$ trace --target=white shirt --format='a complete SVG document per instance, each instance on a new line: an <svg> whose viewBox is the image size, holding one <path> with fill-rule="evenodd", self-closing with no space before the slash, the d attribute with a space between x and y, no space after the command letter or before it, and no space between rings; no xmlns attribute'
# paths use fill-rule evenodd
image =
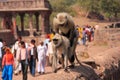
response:
<svg viewBox="0 0 120 80"><path fill-rule="evenodd" d="M46 50L45 47L46 46L42 46L40 45L38 46L37 46L38 58L40 60L45 58L46 51L44 50Z"/></svg>
<svg viewBox="0 0 120 80"><path fill-rule="evenodd" d="M31 55L33 55L33 47L31 50Z"/></svg>
<svg viewBox="0 0 120 80"><path fill-rule="evenodd" d="M90 32L90 28L85 28L85 30Z"/></svg>
<svg viewBox="0 0 120 80"><path fill-rule="evenodd" d="M28 48L27 46L28 51L30 51L30 55L33 55L33 49L34 45L33 44L29 44Z"/></svg>
<svg viewBox="0 0 120 80"><path fill-rule="evenodd" d="M16 41L14 47L14 48L16 51L19 47L20 49L20 45L19 41Z"/></svg>
<svg viewBox="0 0 120 80"><path fill-rule="evenodd" d="M17 60L21 59L19 60L26 60L24 59L28 58L29 54L28 56L27 49L25 48L18 48L17 51L16 56Z"/></svg>
<svg viewBox="0 0 120 80"><path fill-rule="evenodd" d="M0 58L2 58L2 50L1 49L3 46L2 42L0 42Z"/></svg>
<svg viewBox="0 0 120 80"><path fill-rule="evenodd" d="M46 53L47 57L49 54L53 54L53 51L52 42L49 42L48 45L47 55Z"/></svg>

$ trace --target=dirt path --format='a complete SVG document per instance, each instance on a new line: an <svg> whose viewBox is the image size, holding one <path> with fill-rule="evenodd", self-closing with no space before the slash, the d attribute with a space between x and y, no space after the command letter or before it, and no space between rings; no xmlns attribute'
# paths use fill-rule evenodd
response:
<svg viewBox="0 0 120 80"><path fill-rule="evenodd" d="M77 72L70 71L70 68L69 71L71 72L67 73L63 71L65 70L61 69L56 73L53 73L51 67L46 67L46 69L45 74L41 75L36 72L36 74L34 78L28 71L28 80L74 80L76 78ZM13 75L13 80L22 80L22 74L18 74L20 75L15 76L17 75ZM61 76L62 76L62 77L61 78Z"/></svg>

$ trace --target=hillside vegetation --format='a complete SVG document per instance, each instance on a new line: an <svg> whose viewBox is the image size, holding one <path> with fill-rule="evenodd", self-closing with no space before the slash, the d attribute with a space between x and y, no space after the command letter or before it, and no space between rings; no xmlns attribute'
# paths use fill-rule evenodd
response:
<svg viewBox="0 0 120 80"><path fill-rule="evenodd" d="M98 17L100 19L105 19L109 21L116 20L114 21L118 21L120 17L120 0L49 0L53 10L53 12L51 16L52 18L56 13L61 12L67 12L71 14L73 16L81 15L82 16L92 18L92 17L94 18Z"/></svg>

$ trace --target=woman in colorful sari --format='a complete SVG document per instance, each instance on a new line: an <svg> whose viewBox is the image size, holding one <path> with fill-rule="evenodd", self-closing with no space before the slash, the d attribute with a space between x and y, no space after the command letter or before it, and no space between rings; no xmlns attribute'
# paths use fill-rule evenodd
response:
<svg viewBox="0 0 120 80"><path fill-rule="evenodd" d="M2 73L2 79L5 80L12 80L13 73L13 69L14 59L13 55L8 47L7 49L6 47L5 51L5 55L3 56L2 65L3 70Z"/></svg>

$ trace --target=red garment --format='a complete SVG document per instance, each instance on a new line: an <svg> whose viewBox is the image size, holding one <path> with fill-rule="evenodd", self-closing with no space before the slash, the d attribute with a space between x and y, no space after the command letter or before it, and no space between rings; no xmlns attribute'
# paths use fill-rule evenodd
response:
<svg viewBox="0 0 120 80"><path fill-rule="evenodd" d="M2 65L13 65L14 63L14 59L13 54L9 52L10 53L7 53L3 56Z"/></svg>
<svg viewBox="0 0 120 80"><path fill-rule="evenodd" d="M50 34L48 34L47 33L46 38L50 39Z"/></svg>

